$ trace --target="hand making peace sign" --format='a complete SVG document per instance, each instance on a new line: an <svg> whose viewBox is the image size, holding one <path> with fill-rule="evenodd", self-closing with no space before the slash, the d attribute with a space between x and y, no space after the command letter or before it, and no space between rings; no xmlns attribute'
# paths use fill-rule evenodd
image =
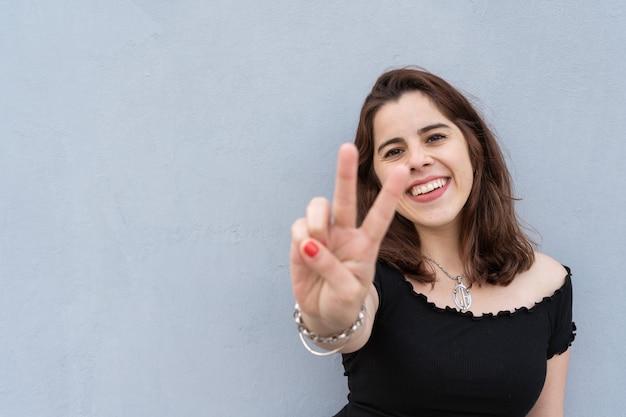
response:
<svg viewBox="0 0 626 417"><path fill-rule="evenodd" d="M356 228L357 212L357 185L358 151L353 144L343 144L339 150L335 188L331 214L331 206L328 200L320 197L312 199L307 208L305 218L298 219L292 226L292 237L290 261L293 292L309 328L319 334L328 335L341 331L353 323L372 285L377 257L380 245L393 218L398 200L404 191L409 171L404 167L399 167L389 176L372 207L360 227Z"/></svg>

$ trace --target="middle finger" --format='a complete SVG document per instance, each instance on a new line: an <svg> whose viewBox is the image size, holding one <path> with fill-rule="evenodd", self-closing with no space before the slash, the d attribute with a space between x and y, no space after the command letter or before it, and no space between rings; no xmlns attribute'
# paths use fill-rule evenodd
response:
<svg viewBox="0 0 626 417"><path fill-rule="evenodd" d="M353 144L345 144L340 147L338 155L336 180L335 189L333 200L333 207L334 221L338 226L352 228L356 227L357 207L357 198L356 194L357 182L358 158L358 152L356 148Z"/></svg>

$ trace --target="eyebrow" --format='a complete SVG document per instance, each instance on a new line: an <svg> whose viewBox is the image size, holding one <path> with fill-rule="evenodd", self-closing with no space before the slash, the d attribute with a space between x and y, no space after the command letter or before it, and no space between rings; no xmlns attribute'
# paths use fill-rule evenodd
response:
<svg viewBox="0 0 626 417"><path fill-rule="evenodd" d="M446 124L442 123L434 123L436 124L429 125L422 128L417 131L418 135L422 135L422 134L431 130L432 130L440 128L449 128L451 127Z"/></svg>
<svg viewBox="0 0 626 417"><path fill-rule="evenodd" d="M429 131L440 128L450 128L450 126L446 124L442 123L433 123L435 124L428 125L418 129L417 134L421 136L423 134ZM377 153L381 152L383 148L389 145L401 142L404 140L400 137L396 137L387 140L381 143L377 149Z"/></svg>

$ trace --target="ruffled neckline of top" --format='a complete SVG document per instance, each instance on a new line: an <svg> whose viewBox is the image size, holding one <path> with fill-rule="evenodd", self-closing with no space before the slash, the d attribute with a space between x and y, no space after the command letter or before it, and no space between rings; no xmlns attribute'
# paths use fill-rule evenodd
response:
<svg viewBox="0 0 626 417"><path fill-rule="evenodd" d="M471 311L461 311L449 306L441 307L430 301L428 299L426 295L415 291L412 285L407 279L402 276L403 281L408 287L412 294L423 302L433 310L438 313L466 317L475 320L492 319L508 317L513 317L522 313L533 313L538 308L545 304L553 301L563 293L571 278L571 272L570 268L564 265L567 272L563 285L555 291L552 295L544 297L530 308L525 306L520 307L513 310L503 310L496 313L489 312L476 315Z"/></svg>

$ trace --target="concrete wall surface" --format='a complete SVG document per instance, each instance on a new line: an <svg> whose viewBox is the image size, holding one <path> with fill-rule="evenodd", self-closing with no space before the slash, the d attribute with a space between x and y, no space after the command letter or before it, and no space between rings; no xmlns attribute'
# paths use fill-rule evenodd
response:
<svg viewBox="0 0 626 417"><path fill-rule="evenodd" d="M623 256L626 251L626 188L623 179L626 156L626 3L619 1L380 1L123 0L0 0L0 358L0 416L243 416L330 416L344 406L347 389L339 357L313 358L300 345L291 316L293 306L288 267L289 228L313 195L331 196L338 144L353 140L359 107L377 75L393 66L418 65L440 75L473 97L502 140L516 184L520 215L541 233L541 250L572 268L578 336L572 351L566 398L567 417L620 416L626 408L626 313Z"/></svg>

